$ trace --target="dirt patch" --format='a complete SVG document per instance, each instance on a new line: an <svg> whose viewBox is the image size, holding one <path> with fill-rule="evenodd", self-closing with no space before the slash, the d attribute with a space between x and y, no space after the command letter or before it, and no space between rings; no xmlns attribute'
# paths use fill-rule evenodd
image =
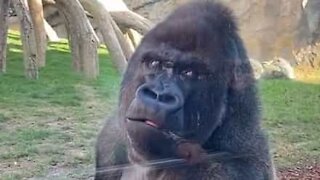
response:
<svg viewBox="0 0 320 180"><path fill-rule="evenodd" d="M305 165L300 165L296 167L281 169L279 170L278 175L278 179L281 180L319 180L320 178L320 163L311 163L313 164Z"/></svg>

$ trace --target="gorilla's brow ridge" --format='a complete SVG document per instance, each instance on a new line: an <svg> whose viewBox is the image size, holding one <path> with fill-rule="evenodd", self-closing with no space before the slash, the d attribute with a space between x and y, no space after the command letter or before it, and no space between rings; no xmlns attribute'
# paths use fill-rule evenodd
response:
<svg viewBox="0 0 320 180"><path fill-rule="evenodd" d="M210 72L210 69L208 68L210 65L208 62L197 56L192 53L188 53L182 52L178 50L173 49L167 50L162 50L162 48L159 50L153 50L155 49L146 52L143 56L143 61L154 59L162 62L169 61L173 62L175 67L183 68L190 67L200 69L204 71Z"/></svg>

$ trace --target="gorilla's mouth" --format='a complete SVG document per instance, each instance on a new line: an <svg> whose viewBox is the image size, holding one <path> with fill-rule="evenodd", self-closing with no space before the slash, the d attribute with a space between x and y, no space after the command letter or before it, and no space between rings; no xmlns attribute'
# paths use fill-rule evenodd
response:
<svg viewBox="0 0 320 180"><path fill-rule="evenodd" d="M182 139L186 139L182 137L182 136L175 133L167 129L162 128L160 125L160 124L153 120L140 118L127 118L127 121L132 122L141 123L146 125L154 129L158 132L161 132L161 134L168 138L177 142L181 140Z"/></svg>
<svg viewBox="0 0 320 180"><path fill-rule="evenodd" d="M153 120L147 119L143 119L131 118L127 118L127 120L132 121L144 123L147 125L151 126L151 127L159 129L157 128L159 128L159 124L158 124Z"/></svg>

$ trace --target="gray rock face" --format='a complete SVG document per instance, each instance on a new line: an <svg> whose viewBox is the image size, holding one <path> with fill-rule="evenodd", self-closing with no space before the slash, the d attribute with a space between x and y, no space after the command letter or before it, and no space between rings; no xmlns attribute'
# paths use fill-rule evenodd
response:
<svg viewBox="0 0 320 180"><path fill-rule="evenodd" d="M305 5L304 12L306 18L308 31L309 35L308 39L307 39L309 43L314 43L320 40L320 0L305 0L307 1Z"/></svg>
<svg viewBox="0 0 320 180"><path fill-rule="evenodd" d="M235 14L238 19L240 24L241 34L244 39L246 45L250 56L255 59L271 59L275 56L279 56L288 59L294 59L292 53L293 49L302 47L310 43L318 40L319 37L318 32L319 34L320 0L236 0L219 0L233 9ZM156 22L161 20L177 6L191 0L124 0L130 9Z"/></svg>

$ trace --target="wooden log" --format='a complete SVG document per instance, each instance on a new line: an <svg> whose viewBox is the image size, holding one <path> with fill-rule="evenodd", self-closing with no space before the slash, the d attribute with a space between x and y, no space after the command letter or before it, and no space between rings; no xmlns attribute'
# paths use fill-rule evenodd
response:
<svg viewBox="0 0 320 180"><path fill-rule="evenodd" d="M69 34L73 53L72 52L73 57L73 61L75 61L78 63L73 63L78 65L80 70L84 72L85 76L89 78L96 78L99 73L99 67L97 49L99 41L90 23L82 6L78 0L67 1L63 0L56 0L56 5L59 11L64 15L66 20L66 24L69 28Z"/></svg>
<svg viewBox="0 0 320 180"><path fill-rule="evenodd" d="M1 23L0 30L0 74L7 72L6 71L6 60L7 42L8 22L9 11L8 13L9 6L9 0L0 0L0 25Z"/></svg>
<svg viewBox="0 0 320 180"><path fill-rule="evenodd" d="M37 61L38 63L35 44L35 40L33 26L28 7L27 2L26 0L12 0L14 7L20 21L21 31L21 36L23 47L23 54L25 74L26 78L31 79L38 79L38 66Z"/></svg>
<svg viewBox="0 0 320 180"><path fill-rule="evenodd" d="M43 9L42 0L28 0L28 3L31 17L34 29L35 34L36 46L36 50L38 63L39 67L44 67L46 62L46 53L47 43L45 27L44 22L44 18Z"/></svg>

